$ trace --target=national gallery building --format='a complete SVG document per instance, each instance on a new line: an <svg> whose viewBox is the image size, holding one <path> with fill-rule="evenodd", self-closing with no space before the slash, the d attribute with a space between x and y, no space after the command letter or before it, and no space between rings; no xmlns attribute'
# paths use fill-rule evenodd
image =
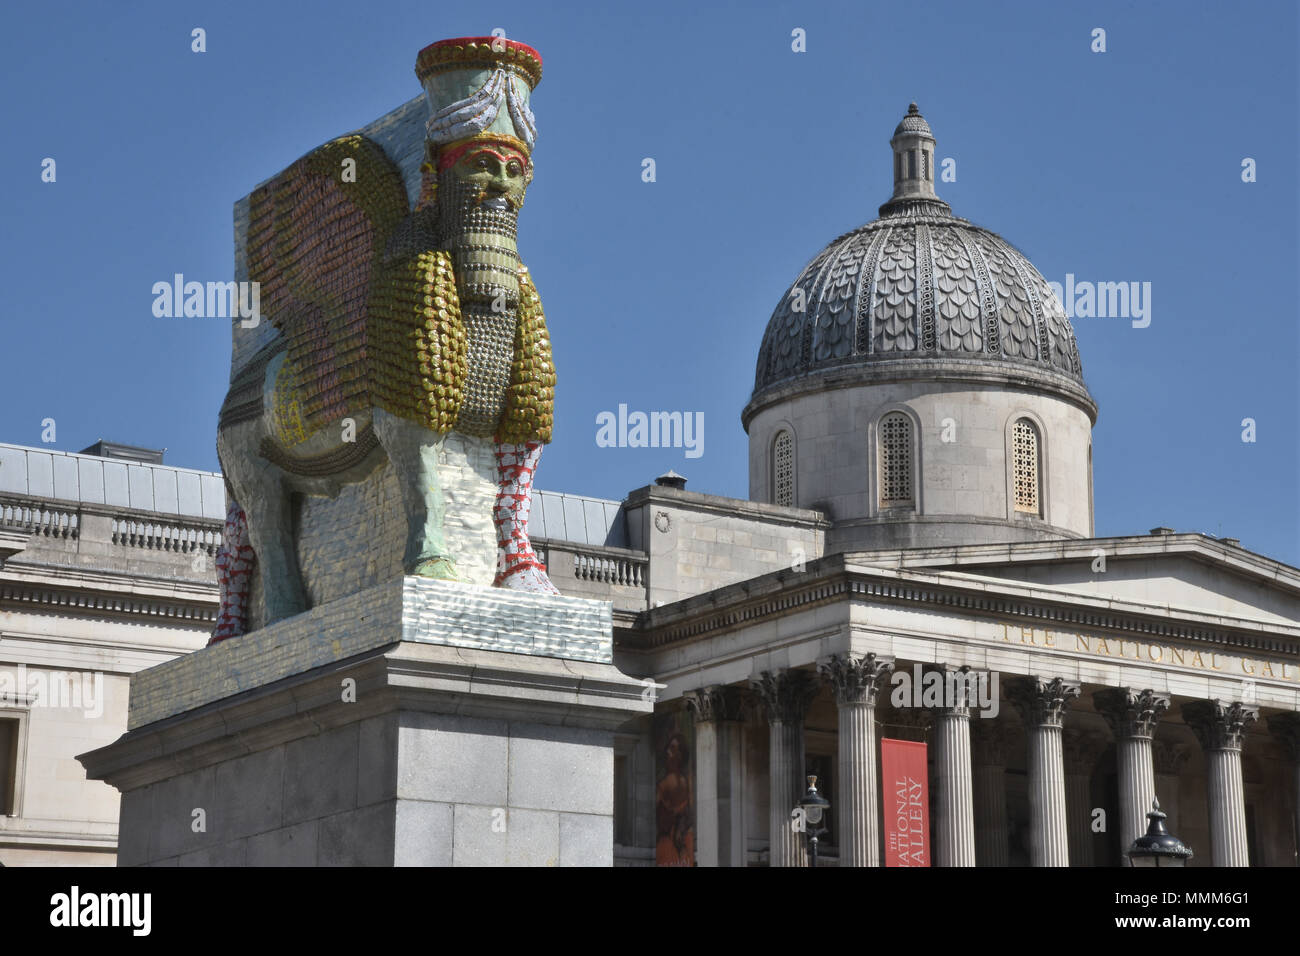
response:
<svg viewBox="0 0 1300 956"><path fill-rule="evenodd" d="M749 500L702 494L671 473L617 501L537 491L529 528L535 545L561 595L612 602L613 665L643 686L652 706L614 730L612 761L577 770L600 795L590 815L608 821L596 854L617 866L808 866L805 837L791 823L811 773L829 802L820 865L883 866L902 838L920 848L909 863L942 866L1119 866L1157 799L1170 830L1195 852L1189 866L1296 866L1300 808L1300 570L1242 548L1238 541L1160 528L1129 536L1094 538L1091 430L1098 417L1070 323L1044 277L1006 240L957 216L934 191L935 137L913 104L891 137L893 190L873 221L832 241L792 280L757 346L754 393L740 415L749 437ZM79 456L0 445L0 673L108 672L103 708L50 709L28 683L0 701L0 863L114 861L116 791L83 772L74 757L123 733L129 674L201 647L217 616L213 559L225 512L219 477L93 450ZM426 104L417 97L365 130L418 183ZM924 744L925 778L917 791L881 771L881 750L891 741ZM235 834L221 849L223 863L268 863L254 834ZM180 849L154 854L184 864L216 860ZM541 851L509 862L556 862Z"/></svg>

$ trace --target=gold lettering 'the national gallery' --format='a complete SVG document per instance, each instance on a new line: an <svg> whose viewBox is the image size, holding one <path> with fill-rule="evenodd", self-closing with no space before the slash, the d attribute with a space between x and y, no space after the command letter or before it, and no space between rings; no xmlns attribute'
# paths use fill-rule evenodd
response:
<svg viewBox="0 0 1300 956"><path fill-rule="evenodd" d="M1169 645L1156 644L1127 639L1014 625L1002 624L1002 639L1005 643L1088 653L1099 656L1223 672L1233 658L1215 651L1204 651ZM1243 674L1252 677L1269 678L1300 682L1300 669L1285 662L1273 662L1242 657L1236 658Z"/></svg>

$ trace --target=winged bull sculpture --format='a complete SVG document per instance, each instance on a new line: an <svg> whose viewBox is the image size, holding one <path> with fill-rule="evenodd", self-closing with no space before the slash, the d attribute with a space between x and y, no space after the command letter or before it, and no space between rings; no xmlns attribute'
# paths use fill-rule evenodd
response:
<svg viewBox="0 0 1300 956"><path fill-rule="evenodd" d="M528 538L534 472L552 432L555 371L541 301L517 251L517 217L533 175L532 151L537 131L528 100L541 75L541 56L523 43L489 36L441 41L420 51L416 69L430 106L420 198L412 211L400 170L377 143L358 133L338 138L304 156L250 195L246 249L249 278L259 283L262 307L279 333L235 372L219 418L218 450L231 498L218 566L222 605L212 642L237 636L249 629L251 579L258 574L266 625L307 610L308 602L298 561L293 495L331 496L390 462L397 480L406 531L402 564L406 574L458 581L457 558L444 535L451 480L438 455L449 434L493 444L498 484L492 515L499 551L494 585L557 594Z"/></svg>

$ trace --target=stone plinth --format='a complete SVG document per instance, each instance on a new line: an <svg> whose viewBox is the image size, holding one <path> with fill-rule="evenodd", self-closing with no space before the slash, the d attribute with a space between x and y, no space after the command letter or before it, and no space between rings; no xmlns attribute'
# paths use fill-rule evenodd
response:
<svg viewBox="0 0 1300 956"><path fill-rule="evenodd" d="M628 719L652 710L641 685L609 664L612 640L610 604L403 578L372 588L279 624L143 671L132 678L129 729L116 743L80 756L90 778L105 780L122 792L118 859L123 865L612 865L613 731Z"/></svg>

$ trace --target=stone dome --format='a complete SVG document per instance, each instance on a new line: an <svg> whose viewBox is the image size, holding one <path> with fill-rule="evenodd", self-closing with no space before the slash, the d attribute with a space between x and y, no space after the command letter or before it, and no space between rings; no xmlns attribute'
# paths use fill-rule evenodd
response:
<svg viewBox="0 0 1300 956"><path fill-rule="evenodd" d="M1035 380L1058 380L1069 392L1086 394L1074 331L1055 294L1028 259L998 235L958 217L933 192L935 138L913 103L891 140L895 155L895 192L875 220L832 241L803 269L780 300L766 327L758 355L754 396L773 386L835 367L868 367L883 360L916 359L932 370L935 360L1005 364L1049 373Z"/></svg>

